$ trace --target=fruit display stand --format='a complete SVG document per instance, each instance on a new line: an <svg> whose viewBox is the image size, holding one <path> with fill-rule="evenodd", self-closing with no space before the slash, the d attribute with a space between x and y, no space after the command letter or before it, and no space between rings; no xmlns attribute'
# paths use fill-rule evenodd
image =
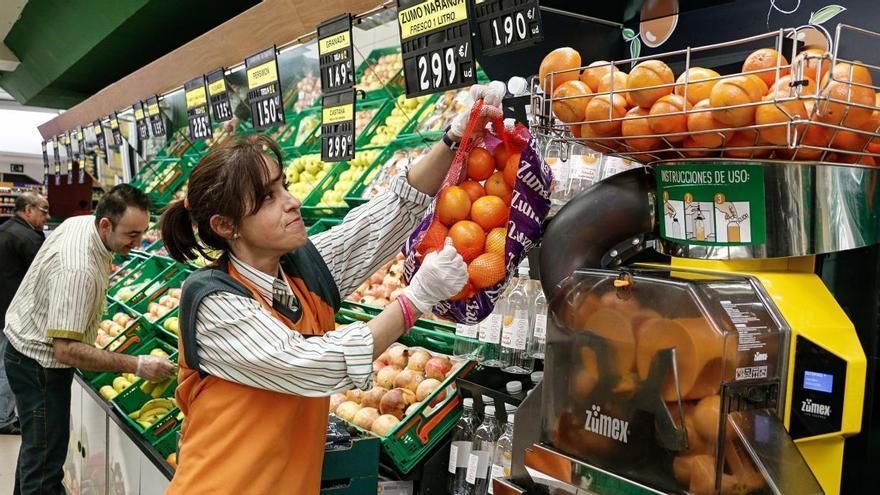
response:
<svg viewBox="0 0 880 495"><path fill-rule="evenodd" d="M145 288L152 281L164 271L173 265L173 261L166 258L147 255L147 257L138 261L132 266L127 266L129 273L123 276L110 287L108 291L108 295L111 300L126 303Z"/></svg>
<svg viewBox="0 0 880 495"><path fill-rule="evenodd" d="M307 142L311 142L310 139L320 126L321 120L320 107L313 107L297 113L285 113L287 124L273 129L266 133L278 143L281 148L297 148L302 146Z"/></svg>
<svg viewBox="0 0 880 495"><path fill-rule="evenodd" d="M335 226L340 224L342 219L336 218L334 219L322 219L318 220L313 224L307 228L307 235L312 236L326 231Z"/></svg>
<svg viewBox="0 0 880 495"><path fill-rule="evenodd" d="M353 435L350 447L334 447L325 451L322 473L321 495L360 495L376 493L378 484L380 442L378 438L369 434L363 435Z"/></svg>
<svg viewBox="0 0 880 495"><path fill-rule="evenodd" d="M153 203L153 208L157 210L166 205L172 200L174 195L186 182L199 159L200 155L177 158L171 158L155 159L146 164L138 173L137 177L132 181L132 185L148 194Z"/></svg>
<svg viewBox="0 0 880 495"><path fill-rule="evenodd" d="M372 50L356 70L355 75L356 86L360 89L365 91L367 100L395 98L404 92L403 65L399 47L389 47Z"/></svg>
<svg viewBox="0 0 880 495"><path fill-rule="evenodd" d="M385 181L386 184L400 167L396 167L393 171L385 172L389 162L396 153L414 149L423 149L425 154L431 145L430 141L420 136L416 135L407 137L400 137L383 148L381 152L371 164L357 179L351 189L344 197L345 202L352 208L366 203L372 197L366 197L365 193L374 181Z"/></svg>

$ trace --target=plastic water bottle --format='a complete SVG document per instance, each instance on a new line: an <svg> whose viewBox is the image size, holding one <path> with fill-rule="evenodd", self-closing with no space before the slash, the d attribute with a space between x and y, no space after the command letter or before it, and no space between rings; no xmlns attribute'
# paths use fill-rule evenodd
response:
<svg viewBox="0 0 880 495"><path fill-rule="evenodd" d="M500 434L499 427L495 414L495 406L487 405L485 409L485 416L483 422L476 430L468 463L466 475L466 482L472 490L472 495L483 495L488 493L489 481L489 469L496 442Z"/></svg>
<svg viewBox="0 0 880 495"><path fill-rule="evenodd" d="M449 493L455 495L471 495L466 481L467 467L475 431L478 423L474 410L472 398L464 398L463 403L464 413L455 425L453 429L448 466L448 471L450 475Z"/></svg>
<svg viewBox="0 0 880 495"><path fill-rule="evenodd" d="M458 358L465 359L474 359L481 361L483 356L479 353L480 345L478 341L479 324L469 325L460 323L456 325L455 340L453 350L453 355Z"/></svg>
<svg viewBox="0 0 880 495"><path fill-rule="evenodd" d="M519 278L516 285L508 295L504 307L504 314L501 344L501 360L503 364L503 371L516 374L530 374L534 368L534 359L529 352L529 342L532 336L532 307L533 299L530 289L531 281L529 277L527 259L518 268Z"/></svg>
<svg viewBox="0 0 880 495"><path fill-rule="evenodd" d="M488 492L489 494L493 494L492 480L498 478L509 477L511 470L513 442L514 416L509 413L507 423L502 434L497 441L493 453Z"/></svg>
<svg viewBox="0 0 880 495"><path fill-rule="evenodd" d="M545 295L539 283L538 284L533 304L534 312L534 326L533 337L531 341L530 355L536 359L544 359L545 355L547 328L547 322L548 308Z"/></svg>
<svg viewBox="0 0 880 495"><path fill-rule="evenodd" d="M502 326L506 302L506 296L511 287L515 284L516 279L512 278L508 285L502 292L502 294L497 301L492 313L479 324L479 340L483 345L482 358L481 365L489 367L502 367L501 350Z"/></svg>

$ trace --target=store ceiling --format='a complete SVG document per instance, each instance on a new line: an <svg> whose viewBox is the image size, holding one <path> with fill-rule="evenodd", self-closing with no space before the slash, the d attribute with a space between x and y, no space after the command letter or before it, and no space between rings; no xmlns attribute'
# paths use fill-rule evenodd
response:
<svg viewBox="0 0 880 495"><path fill-rule="evenodd" d="M0 86L22 104L54 108L70 108L122 77L138 69L257 4L260 0L238 0L234 2L219 2L207 0L191 0L184 2L173 0L99 0L84 2L49 0L10 1L9 4L24 5L16 21L14 9L7 9L6 0L2 0L3 8L0 12L0 27L10 20L14 22L7 33L0 29L0 60L4 44L20 62L13 72L0 72Z"/></svg>

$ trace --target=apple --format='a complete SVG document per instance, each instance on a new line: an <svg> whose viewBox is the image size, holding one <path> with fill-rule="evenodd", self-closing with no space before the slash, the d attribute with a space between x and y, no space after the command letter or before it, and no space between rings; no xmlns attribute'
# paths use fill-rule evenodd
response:
<svg viewBox="0 0 880 495"><path fill-rule="evenodd" d="M436 379L440 381L445 380L447 373L451 370L452 365L448 357L435 356L429 359L425 365L425 373L426 377Z"/></svg>

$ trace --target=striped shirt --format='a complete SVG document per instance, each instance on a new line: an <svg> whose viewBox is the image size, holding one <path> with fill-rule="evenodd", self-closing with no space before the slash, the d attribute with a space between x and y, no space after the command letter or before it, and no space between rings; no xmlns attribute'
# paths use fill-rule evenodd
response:
<svg viewBox="0 0 880 495"><path fill-rule="evenodd" d="M95 340L106 297L112 254L105 246L97 230L94 216L87 215L69 218L48 236L26 274L7 311L4 332L15 349L47 368L68 368L54 358L53 338L63 338L92 344Z"/></svg>
<svg viewBox="0 0 880 495"><path fill-rule="evenodd" d="M234 382L267 390L306 396L324 396L354 387L367 388L372 377L373 338L365 322L357 322L319 337L306 338L275 318L256 300L225 292L216 292L202 299L196 318L196 343L201 365L206 373ZM366 204L352 210L339 225L312 238L312 242L324 259L342 296L348 295L399 251L406 237L424 216L432 198L414 189L402 175L394 178L387 190ZM239 274L250 282L267 301L272 301L274 287L293 293L284 277L273 277L250 266L235 257L229 256Z"/></svg>

